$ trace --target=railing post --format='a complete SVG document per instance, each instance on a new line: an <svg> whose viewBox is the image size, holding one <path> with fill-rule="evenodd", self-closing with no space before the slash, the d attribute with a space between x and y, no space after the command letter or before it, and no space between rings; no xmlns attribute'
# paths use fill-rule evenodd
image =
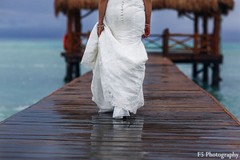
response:
<svg viewBox="0 0 240 160"><path fill-rule="evenodd" d="M199 22L198 24L199 20L199 16L196 14L195 13L194 22L194 53L198 53L199 52L198 47L199 49L199 26L198 28Z"/></svg>
<svg viewBox="0 0 240 160"><path fill-rule="evenodd" d="M162 39L163 45L163 56L166 57L168 56L169 50L169 29L168 28L164 30L163 33L163 41Z"/></svg>

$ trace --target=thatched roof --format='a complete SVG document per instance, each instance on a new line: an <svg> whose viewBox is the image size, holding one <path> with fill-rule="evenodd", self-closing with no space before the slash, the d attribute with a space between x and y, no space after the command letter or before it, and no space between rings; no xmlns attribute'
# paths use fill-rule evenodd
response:
<svg viewBox="0 0 240 160"><path fill-rule="evenodd" d="M152 0L153 8L153 9L157 10L158 9L172 9L176 10L180 13L191 12L202 14L207 14L211 15L217 12L219 12L223 14L227 14L229 10L233 9L234 4L234 0ZM98 5L98 0L55 0L55 11L56 15L60 12L66 13L68 11L66 10L83 9L90 9L94 10L97 9Z"/></svg>
<svg viewBox="0 0 240 160"><path fill-rule="evenodd" d="M223 14L227 14L229 10L232 10L234 6L234 1L232 0L152 0L153 6L153 8L160 9L172 9L176 10L180 13L186 13L184 12L193 13L206 14L211 15L217 12L219 12Z"/></svg>
<svg viewBox="0 0 240 160"><path fill-rule="evenodd" d="M82 9L90 9L94 10L98 8L98 0L55 0L54 4L55 8L55 13L57 16L59 12L61 12L65 14L68 11L66 10Z"/></svg>

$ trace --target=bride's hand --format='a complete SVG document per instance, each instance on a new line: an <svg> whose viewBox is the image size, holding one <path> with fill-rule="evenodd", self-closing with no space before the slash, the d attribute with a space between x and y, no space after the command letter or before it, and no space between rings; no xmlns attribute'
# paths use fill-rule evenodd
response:
<svg viewBox="0 0 240 160"><path fill-rule="evenodd" d="M146 24L145 27L145 32L143 36L143 38L147 38L150 34L151 30L151 26L148 24Z"/></svg>
<svg viewBox="0 0 240 160"><path fill-rule="evenodd" d="M104 29L104 25L98 25L97 28L97 32L99 38L101 34Z"/></svg>

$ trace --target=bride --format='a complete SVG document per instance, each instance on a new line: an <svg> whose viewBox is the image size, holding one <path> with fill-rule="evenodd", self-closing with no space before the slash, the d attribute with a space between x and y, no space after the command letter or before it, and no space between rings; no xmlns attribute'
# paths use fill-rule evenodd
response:
<svg viewBox="0 0 240 160"><path fill-rule="evenodd" d="M142 37L148 37L150 34L151 5L151 0L99 0L99 21L94 27L90 35L81 63L92 68L93 72L93 77L91 86L91 90L93 95L92 100L97 104L100 113L113 111L113 118L120 119L130 115L130 113L136 114L138 108L142 107L144 105L143 86L143 82L145 74L145 64L148 58L145 48L141 40Z"/></svg>

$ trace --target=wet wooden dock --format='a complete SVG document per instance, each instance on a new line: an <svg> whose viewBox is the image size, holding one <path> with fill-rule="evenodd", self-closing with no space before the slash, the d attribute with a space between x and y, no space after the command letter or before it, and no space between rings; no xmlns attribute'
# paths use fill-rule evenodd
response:
<svg viewBox="0 0 240 160"><path fill-rule="evenodd" d="M149 60L147 65L146 76L144 84L145 106L139 110L136 115L124 121L111 119L111 114L98 114L96 106L91 100L90 84L91 80L91 72L85 75L64 86L25 110L13 116L0 124L0 159L7 160L17 159L32 160L44 159L55 160L85 159L98 160L152 160L161 159L166 160L189 159L209 159L205 154L206 152L219 153L235 153L240 154L240 124L234 117L211 96L191 81L170 61L155 55L150 55ZM204 157L198 158L198 154Z"/></svg>

